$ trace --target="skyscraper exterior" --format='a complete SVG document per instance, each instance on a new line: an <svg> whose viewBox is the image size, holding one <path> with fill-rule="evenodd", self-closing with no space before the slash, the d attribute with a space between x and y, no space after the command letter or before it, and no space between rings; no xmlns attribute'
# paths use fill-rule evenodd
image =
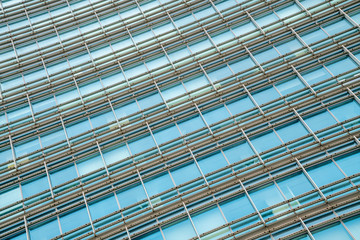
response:
<svg viewBox="0 0 360 240"><path fill-rule="evenodd" d="M0 20L0 239L144 239L148 240L243 239L360 240L360 51L360 2L355 0L61 0L1 0Z"/></svg>

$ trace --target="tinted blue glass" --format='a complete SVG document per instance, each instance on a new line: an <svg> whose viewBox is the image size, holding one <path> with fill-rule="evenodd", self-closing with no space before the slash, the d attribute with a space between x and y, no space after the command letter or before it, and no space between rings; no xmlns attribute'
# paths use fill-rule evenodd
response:
<svg viewBox="0 0 360 240"><path fill-rule="evenodd" d="M104 167L103 162L101 156L97 156L89 159L78 161L77 164L78 170L80 175L84 175L96 170L100 168Z"/></svg>
<svg viewBox="0 0 360 240"><path fill-rule="evenodd" d="M42 135L41 138L42 147L46 147L54 144L61 141L66 140L66 138L63 130L60 130L46 135Z"/></svg>
<svg viewBox="0 0 360 240"><path fill-rule="evenodd" d="M158 176L148 180L145 180L144 183L146 189L149 196L152 196L159 193L171 188L174 187L174 186L170 177L167 173L160 176Z"/></svg>
<svg viewBox="0 0 360 240"><path fill-rule="evenodd" d="M175 182L175 184L179 185L196 178L201 176L201 175L195 163L192 163L185 166L175 169L171 170L171 173L173 178Z"/></svg>
<svg viewBox="0 0 360 240"><path fill-rule="evenodd" d="M34 228L30 228L30 238L36 240L45 240L50 239L58 235L60 235L60 233L58 221L59 220L55 219L42 225L38 226Z"/></svg>
<svg viewBox="0 0 360 240"><path fill-rule="evenodd" d="M360 223L360 216L358 215L353 218L345 220L344 221L344 222L346 226L354 237L356 239L360 239L360 227L359 229Z"/></svg>
<svg viewBox="0 0 360 240"><path fill-rule="evenodd" d="M165 226L163 229L163 232L166 240L185 240L190 239L195 236L196 236L196 234L192 225L189 219L186 219L169 226Z"/></svg>
<svg viewBox="0 0 360 240"><path fill-rule="evenodd" d="M157 143L159 145L169 141L178 137L180 137L180 134L176 126L174 125L164 129L163 129L159 131L154 132L154 136Z"/></svg>
<svg viewBox="0 0 360 240"><path fill-rule="evenodd" d="M233 33L230 31L226 31L224 32L223 32L214 36L210 36L212 37L212 39L216 45L220 45L222 43L226 41L228 41L234 38L235 37Z"/></svg>
<svg viewBox="0 0 360 240"><path fill-rule="evenodd" d="M91 126L89 121L87 119L83 121L69 126L66 126L66 131L69 138L71 138L81 134L87 131L91 130Z"/></svg>
<svg viewBox="0 0 360 240"><path fill-rule="evenodd" d="M212 229L217 227L223 224L225 224L225 221L222 216L221 213L217 207L210 209L194 215L192 218L193 222L198 233L201 234Z"/></svg>
<svg viewBox="0 0 360 240"><path fill-rule="evenodd" d="M252 60L251 58L247 58L239 61L234 62L230 64L231 69L236 73L241 72L247 69L251 68L255 66L255 64Z"/></svg>
<svg viewBox="0 0 360 240"><path fill-rule="evenodd" d="M118 119L123 118L129 115L139 111L138 104L137 106L136 102L130 102L132 103L128 103L125 105L114 108L114 110Z"/></svg>
<svg viewBox="0 0 360 240"><path fill-rule="evenodd" d="M277 129L275 130L285 143L287 142L303 136L307 134L308 134L308 132L304 126L299 122L296 122Z"/></svg>
<svg viewBox="0 0 360 240"><path fill-rule="evenodd" d="M117 194L121 209L122 208L123 208L140 201L147 198L143 188L142 185L136 185L134 186L130 186L129 188L122 190L120 190Z"/></svg>
<svg viewBox="0 0 360 240"><path fill-rule="evenodd" d="M268 102L273 100L279 98L280 96L276 90L272 87L271 87L269 88L268 88L258 92L252 94L253 97L258 104L261 105Z"/></svg>
<svg viewBox="0 0 360 240"><path fill-rule="evenodd" d="M283 96L291 93L301 89L305 87L305 86L301 81L300 79L296 77L296 78L284 81L276 84L276 86L279 91Z"/></svg>
<svg viewBox="0 0 360 240"><path fill-rule="evenodd" d="M125 158L130 156L130 155L126 146L119 146L115 149L113 149L110 151L103 152L103 156L106 163L107 164L111 164L119 161Z"/></svg>
<svg viewBox="0 0 360 240"><path fill-rule="evenodd" d="M302 77L311 85L317 83L326 79L331 78L331 77L330 73L323 68L318 68L320 69L313 70L306 73L301 73Z"/></svg>
<svg viewBox="0 0 360 240"><path fill-rule="evenodd" d="M161 91L162 93L162 95L165 100L166 101L170 99L174 98L187 92L185 91L184 87L180 84L176 84L178 85L173 86L170 88L165 89Z"/></svg>
<svg viewBox="0 0 360 240"><path fill-rule="evenodd" d="M338 20L335 22L329 25L325 26L323 26L323 28L329 35L333 35L337 33L341 32L352 27L352 23L351 25L346 19L341 19L343 20Z"/></svg>
<svg viewBox="0 0 360 240"><path fill-rule="evenodd" d="M289 199L302 194L306 192L310 191L314 189L310 182L309 181L302 172L301 174L291 175L290 177L280 180L276 181L279 187L287 199Z"/></svg>
<svg viewBox="0 0 360 240"><path fill-rule="evenodd" d="M51 172L50 173L50 177L52 185L52 186L56 186L78 177L75 167L72 163L71 165L65 168Z"/></svg>
<svg viewBox="0 0 360 240"><path fill-rule="evenodd" d="M115 197L112 194L111 196L104 199L102 199L98 201L89 203L89 209L91 217L94 220L104 216L113 212L119 210Z"/></svg>
<svg viewBox="0 0 360 240"><path fill-rule="evenodd" d="M2 208L17 201L22 200L20 188L18 187L15 188L1 192L0 193L0 200L1 198L0 204L0 208Z"/></svg>
<svg viewBox="0 0 360 240"><path fill-rule="evenodd" d="M260 64L266 62L279 56L278 52L272 47L270 48L265 50L257 53L253 54L256 59Z"/></svg>
<svg viewBox="0 0 360 240"><path fill-rule="evenodd" d="M358 67L354 62L354 61L349 58L347 58L330 64L326 64L326 66L330 71L335 76L350 70L355 68Z"/></svg>
<svg viewBox="0 0 360 240"><path fill-rule="evenodd" d="M348 240L352 239L343 226L339 223L333 225L324 227L322 229L315 231L312 232L312 234L316 240L320 240L337 239L341 239L343 240L350 239Z"/></svg>
<svg viewBox="0 0 360 240"><path fill-rule="evenodd" d="M227 221L230 222L237 219L245 216L255 211L245 195L242 195L238 197L222 203L220 203L220 206L225 216Z"/></svg>
<svg viewBox="0 0 360 240"><path fill-rule="evenodd" d="M313 7L314 6L318 4L324 3L324 0L302 0L300 1L303 6L307 8Z"/></svg>
<svg viewBox="0 0 360 240"><path fill-rule="evenodd" d="M129 147L132 155L136 154L151 148L155 146L155 144L151 135L146 135L142 137L137 139L130 142L129 143Z"/></svg>
<svg viewBox="0 0 360 240"><path fill-rule="evenodd" d="M245 98L240 99L233 102L229 103L226 104L228 109L229 109L232 114L233 115L241 113L254 107L256 106L252 102L249 97L245 97Z"/></svg>
<svg viewBox="0 0 360 240"><path fill-rule="evenodd" d="M188 48L184 47L186 48L179 49L175 51L169 52L168 55L171 61L177 61L190 55L190 53L188 49Z"/></svg>
<svg viewBox="0 0 360 240"><path fill-rule="evenodd" d="M125 70L125 74L128 79L130 78L134 78L134 77L146 72L147 72L147 70L144 64L140 64L140 65L135 66L131 68Z"/></svg>
<svg viewBox="0 0 360 240"><path fill-rule="evenodd" d="M163 102L161 96L157 93L152 95L151 95L144 98L138 99L138 102L141 109L143 110L152 106Z"/></svg>
<svg viewBox="0 0 360 240"><path fill-rule="evenodd" d="M209 84L209 83L206 77L204 75L192 79L186 80L184 82L185 88L186 86L187 91L192 91L196 89L198 89L203 86Z"/></svg>
<svg viewBox="0 0 360 240"><path fill-rule="evenodd" d="M111 85L119 83L124 81L125 80L124 76L122 72L117 72L119 73L116 73L110 76L104 77L101 79L101 81L105 87L111 86Z"/></svg>
<svg viewBox="0 0 360 240"><path fill-rule="evenodd" d="M163 239L161 232L158 229L157 231L153 232L143 235L138 238L134 238L134 240L159 240Z"/></svg>
<svg viewBox="0 0 360 240"><path fill-rule="evenodd" d="M291 5L286 7L278 10L276 10L277 15L278 14L280 18L284 18L294 14L302 10L301 9L297 4L293 4Z"/></svg>
<svg viewBox="0 0 360 240"><path fill-rule="evenodd" d="M108 111L108 112L103 113L100 115L96 116L92 116L90 117L93 128L96 128L104 125L114 121L116 120L114 115L112 111Z"/></svg>
<svg viewBox="0 0 360 240"><path fill-rule="evenodd" d="M45 176L23 184L22 183L22 187L23 197L26 198L41 192L45 190L49 189L49 184L47 179Z"/></svg>
<svg viewBox="0 0 360 240"><path fill-rule="evenodd" d="M222 154L223 153L218 153L207 157L201 158L203 159L198 159L198 163L203 173L206 174L216 170L223 167L227 166L227 163Z"/></svg>
<svg viewBox="0 0 360 240"><path fill-rule="evenodd" d="M184 135L192 132L203 127L205 127L205 125L201 118L198 116L182 122L178 123L178 125L182 134Z"/></svg>
<svg viewBox="0 0 360 240"><path fill-rule="evenodd" d="M339 121L344 121L351 118L356 117L360 115L360 107L358 103L354 101L352 101L344 104L330 109L331 111L334 115Z"/></svg>
<svg viewBox="0 0 360 240"><path fill-rule="evenodd" d="M203 114L203 115L205 119L208 124L209 125L213 124L226 118L230 117L230 115L226 108L222 106L214 110L204 113Z"/></svg>
<svg viewBox="0 0 360 240"><path fill-rule="evenodd" d="M240 144L224 150L224 152L226 156L230 163L234 163L251 156L255 154L248 143L246 142L244 142Z"/></svg>
<svg viewBox="0 0 360 240"><path fill-rule="evenodd" d="M282 144L278 137L276 135L272 130L271 132L269 132L260 136L256 137L250 139L253 145L258 152L259 153L267 150Z"/></svg>
<svg viewBox="0 0 360 240"><path fill-rule="evenodd" d="M209 72L208 71L208 75L210 79L212 82L216 82L224 78L232 75L232 73L229 68L225 65L225 66L219 69Z"/></svg>
<svg viewBox="0 0 360 240"><path fill-rule="evenodd" d="M282 55L286 54L290 52L292 52L303 47L299 40L295 39L292 40L281 44L274 45Z"/></svg>
<svg viewBox="0 0 360 240"><path fill-rule="evenodd" d="M196 53L204 50L208 48L212 47L212 45L210 41L210 40L207 39L205 40L191 44L189 45L190 49L193 52L191 53Z"/></svg>
<svg viewBox="0 0 360 240"><path fill-rule="evenodd" d="M257 189L255 189L249 192L250 196L258 210L271 206L284 200L281 194L274 184L269 184Z"/></svg>
<svg viewBox="0 0 360 240"><path fill-rule="evenodd" d="M279 19L274 13L270 13L264 16L256 17L255 18L256 22L262 27L266 25L270 25L268 24L278 21Z"/></svg>
<svg viewBox="0 0 360 240"><path fill-rule="evenodd" d="M159 57L153 60L146 61L146 65L150 71L151 70L161 67L159 66L162 66L168 64L169 64L169 62L166 56L163 56Z"/></svg>
<svg viewBox="0 0 360 240"><path fill-rule="evenodd" d="M335 181L341 179L345 177L332 161L310 168L307 171L312 179L313 179L317 186L322 186Z"/></svg>
<svg viewBox="0 0 360 240"><path fill-rule="evenodd" d="M12 154L12 153L11 149L0 149L0 164L3 163L4 163L13 159Z"/></svg>
<svg viewBox="0 0 360 240"><path fill-rule="evenodd" d="M304 41L306 44L311 45L311 44L326 38L328 37L326 33L321 29L317 29L317 30L312 31L308 33L302 34L301 37Z"/></svg>
<svg viewBox="0 0 360 240"><path fill-rule="evenodd" d="M15 145L15 151L16 157L19 157L23 155L28 154L39 149L40 149L40 145L38 139L34 139L34 140L24 143L20 143L19 145Z"/></svg>
<svg viewBox="0 0 360 240"><path fill-rule="evenodd" d="M356 151L358 152L353 152L341 157L335 159L335 160L342 170L349 176L360 172L360 151Z"/></svg>
<svg viewBox="0 0 360 240"><path fill-rule="evenodd" d="M89 217L86 208L82 208L73 212L61 215L60 216L60 221L62 229L63 232L67 232L84 224L89 223ZM73 220L76 219L76 221Z"/></svg>
<svg viewBox="0 0 360 240"><path fill-rule="evenodd" d="M314 132L327 127L336 123L335 119L333 118L329 112L325 111L320 113L319 113L310 117L304 118L304 119L306 123L311 129Z"/></svg>
<svg viewBox="0 0 360 240"><path fill-rule="evenodd" d="M20 108L16 108L18 109L13 111L8 112L7 117L8 117L8 121L10 122L21 119L22 118L29 116L31 116L31 112L29 107L28 105Z"/></svg>

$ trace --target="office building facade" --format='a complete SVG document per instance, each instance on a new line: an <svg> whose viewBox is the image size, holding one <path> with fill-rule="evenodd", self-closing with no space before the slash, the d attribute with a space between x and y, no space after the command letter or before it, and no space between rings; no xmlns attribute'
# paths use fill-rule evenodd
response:
<svg viewBox="0 0 360 240"><path fill-rule="evenodd" d="M72 0L2 0L1 4L0 33L0 239L153 239L157 240L200 239L360 239L360 80L360 2L352 0Z"/></svg>

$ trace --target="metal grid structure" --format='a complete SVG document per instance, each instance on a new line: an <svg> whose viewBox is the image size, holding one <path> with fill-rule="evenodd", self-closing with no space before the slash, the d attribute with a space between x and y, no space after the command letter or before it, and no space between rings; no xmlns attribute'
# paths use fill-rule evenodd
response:
<svg viewBox="0 0 360 240"><path fill-rule="evenodd" d="M282 239L360 239L360 128L360 44L359 40L360 2L352 0L125 0L118 1L66 0L2 0L1 5L0 34L0 239Z"/></svg>

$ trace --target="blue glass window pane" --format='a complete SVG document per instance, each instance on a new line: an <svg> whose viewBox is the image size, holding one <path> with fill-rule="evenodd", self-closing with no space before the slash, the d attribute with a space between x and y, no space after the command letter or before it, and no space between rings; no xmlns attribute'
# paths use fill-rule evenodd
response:
<svg viewBox="0 0 360 240"><path fill-rule="evenodd" d="M194 163L192 163L185 166L175 169L171 170L171 173L173 178L175 182L175 184L179 185L196 178L201 176L201 175L197 167Z"/></svg>
<svg viewBox="0 0 360 240"><path fill-rule="evenodd" d="M126 49L133 45L134 45L134 44L130 38L126 38L128 39L119 40L121 41L118 40L114 41L111 45L114 50L114 51L118 51L122 49ZM136 75L136 72L135 73Z"/></svg>
<svg viewBox="0 0 360 240"><path fill-rule="evenodd" d="M281 194L274 184L269 184L267 185L262 187L251 191L249 193L250 196L258 210L263 209L276 204L284 200Z"/></svg>
<svg viewBox="0 0 360 240"><path fill-rule="evenodd" d="M69 91L65 93L57 94L56 97L58 104L61 104L80 97L79 96L79 95L76 89Z"/></svg>
<svg viewBox="0 0 360 240"><path fill-rule="evenodd" d="M46 78L47 75L45 70L43 69L38 69L37 71L28 73L24 73L24 78L25 82L30 83L28 82L32 82L41 78Z"/></svg>
<svg viewBox="0 0 360 240"><path fill-rule="evenodd" d="M103 152L103 156L106 163L107 164L111 164L117 162L130 156L130 155L126 146L119 146L115 149L113 149L110 151Z"/></svg>
<svg viewBox="0 0 360 240"><path fill-rule="evenodd" d="M350 239L348 240L352 239L343 226L339 223L329 226L327 226L319 230L312 232L312 234L316 240L320 240L339 239L343 240Z"/></svg>
<svg viewBox="0 0 360 240"><path fill-rule="evenodd" d="M185 16L181 18L175 19L174 21L177 26L180 27L184 26L191 23L195 22L195 21L194 17L190 14L190 15Z"/></svg>
<svg viewBox="0 0 360 240"><path fill-rule="evenodd" d="M227 163L221 152L219 153L217 153L210 156L199 159L198 158L198 163L203 173L206 174L221 168L227 166Z"/></svg>
<svg viewBox="0 0 360 240"><path fill-rule="evenodd" d="M164 24L158 27L153 28L153 30L156 35L160 35L170 31L174 29L174 27L172 23L166 23L168 24Z"/></svg>
<svg viewBox="0 0 360 240"><path fill-rule="evenodd" d="M155 145L155 144L152 137L149 134L148 136L144 136L136 140L129 142L129 147L132 155L136 154L151 148L156 146Z"/></svg>
<svg viewBox="0 0 360 240"><path fill-rule="evenodd" d="M235 115L243 112L253 108L255 107L254 103L251 101L249 97L245 97L245 98L240 99L230 103L227 103L227 107L233 115Z"/></svg>
<svg viewBox="0 0 360 240"><path fill-rule="evenodd" d="M310 85L320 82L326 79L331 78L331 77L330 73L323 68L321 68L305 73L300 74L302 75L302 76L308 83Z"/></svg>
<svg viewBox="0 0 360 240"><path fill-rule="evenodd" d="M258 23L260 27L262 27L266 25L270 25L268 24L278 21L279 19L274 13L270 13L264 16L259 17L255 17L256 22Z"/></svg>
<svg viewBox="0 0 360 240"><path fill-rule="evenodd" d="M315 132L319 130L327 127L336 123L335 119L333 118L329 112L325 111L321 113L319 113L310 117L304 118L304 119L306 123L311 129L311 130Z"/></svg>
<svg viewBox="0 0 360 240"><path fill-rule="evenodd" d="M360 151L356 151L358 152L353 152L335 159L335 160L342 170L349 176L356 174L360 172Z"/></svg>
<svg viewBox="0 0 360 240"><path fill-rule="evenodd" d="M165 226L163 229L163 232L166 240L185 240L190 239L195 236L196 236L196 234L192 225L189 219L188 219L177 222L169 226Z"/></svg>
<svg viewBox="0 0 360 240"><path fill-rule="evenodd" d="M193 53L199 52L208 48L212 47L212 45L210 41L210 40L207 39L205 40L191 44L190 46L189 44L190 49L192 52Z"/></svg>
<svg viewBox="0 0 360 240"><path fill-rule="evenodd" d="M78 56L70 58L69 57L69 62L72 67L82 64L83 64L87 62L91 62L91 58L90 58L89 54L85 53L87 54L85 54Z"/></svg>
<svg viewBox="0 0 360 240"><path fill-rule="evenodd" d="M101 115L96 116L92 116L90 117L93 128L96 128L114 121L116 120L114 115L112 111L107 112L101 113Z"/></svg>
<svg viewBox="0 0 360 240"><path fill-rule="evenodd" d="M324 0L302 0L300 1L302 5L306 8L309 8L318 4L323 3L324 3Z"/></svg>
<svg viewBox="0 0 360 240"><path fill-rule="evenodd" d="M344 222L346 226L354 237L356 239L360 239L360 227L359 229L360 223L360 216L358 215L353 218L344 220Z"/></svg>
<svg viewBox="0 0 360 240"><path fill-rule="evenodd" d="M1 198L0 204L0 208L2 208L15 202L22 200L20 188L18 187L11 189L0 193L0 200Z"/></svg>
<svg viewBox="0 0 360 240"><path fill-rule="evenodd" d="M160 176L158 176L149 180L145 180L144 183L146 189L149 196L152 196L171 188L174 187L174 186L170 177L167 173Z"/></svg>
<svg viewBox="0 0 360 240"><path fill-rule="evenodd" d="M276 10L277 15L278 14L280 18L284 18L294 14L302 10L301 9L297 4L293 4L291 5L286 7L278 10Z"/></svg>
<svg viewBox="0 0 360 240"><path fill-rule="evenodd" d="M204 112L203 116L208 124L209 125L213 124L226 118L230 117L230 115L226 108L224 107L220 107L216 109L205 113Z"/></svg>
<svg viewBox="0 0 360 240"><path fill-rule="evenodd" d="M356 117L360 115L360 107L358 103L354 101L352 101L344 104L330 109L331 111L334 115L339 121L344 121L351 118Z"/></svg>
<svg viewBox="0 0 360 240"><path fill-rule="evenodd" d="M60 215L60 221L63 233L67 232L71 230L87 223L89 223L89 216L88 216L86 208L82 208L68 214ZM76 219L76 221L73 220Z"/></svg>
<svg viewBox="0 0 360 240"><path fill-rule="evenodd" d="M226 223L221 214L221 213L217 207L214 208L210 209L197 214L193 216L192 217L193 222L198 233L201 234Z"/></svg>
<svg viewBox="0 0 360 240"><path fill-rule="evenodd" d="M138 104L137 106L136 102L132 102L123 106L117 107L114 110L118 119L123 118L129 115L139 111Z"/></svg>
<svg viewBox="0 0 360 240"><path fill-rule="evenodd" d="M168 64L169 64L169 62L166 56L163 56L159 57L153 60L150 60L146 61L146 64L149 70L152 70L160 67L161 66Z"/></svg>
<svg viewBox="0 0 360 240"><path fill-rule="evenodd" d="M56 170L52 172L50 172L50 178L52 185L52 186L56 186L78 177L75 167L72 163L71 165L65 168L59 169L61 170Z"/></svg>
<svg viewBox="0 0 360 240"><path fill-rule="evenodd" d="M130 205L140 201L147 198L143 188L142 185L135 185L137 186L132 186L126 189L122 190L118 192L117 193L118 198L121 208L124 208Z"/></svg>
<svg viewBox="0 0 360 240"><path fill-rule="evenodd" d="M132 8L122 12L120 12L120 14L123 19L128 18L135 15L141 15L141 14L140 10L136 7L134 8Z"/></svg>
<svg viewBox="0 0 360 240"><path fill-rule="evenodd" d="M30 229L30 238L36 240L47 240L52 238L58 235L60 235L59 225L57 219L54 220L33 228L35 227L32 227Z"/></svg>
<svg viewBox="0 0 360 240"><path fill-rule="evenodd" d="M360 12L354 14L350 14L351 17L356 23L360 24Z"/></svg>
<svg viewBox="0 0 360 240"><path fill-rule="evenodd" d="M197 19L201 19L207 17L212 14L216 13L214 9L212 7L208 7L208 8L198 11L194 12L194 14Z"/></svg>
<svg viewBox="0 0 360 240"><path fill-rule="evenodd" d="M161 91L162 93L162 95L165 100L166 101L170 99L174 98L187 92L185 91L184 87L180 84L173 86L170 88L165 89Z"/></svg>
<svg viewBox="0 0 360 240"><path fill-rule="evenodd" d="M184 135L192 132L203 127L205 127L205 125L201 118L198 116L196 117L195 117L185 121L179 123L178 125L182 134Z"/></svg>
<svg viewBox="0 0 360 240"><path fill-rule="evenodd" d="M307 134L308 134L308 132L305 127L300 123L302 122L295 122L295 123L276 129L276 131L285 143L301 137Z"/></svg>
<svg viewBox="0 0 360 240"><path fill-rule="evenodd" d="M225 66L219 69L212 71L208 72L208 75L212 82L216 82L224 78L232 75L232 73L229 68L228 68L226 64Z"/></svg>
<svg viewBox="0 0 360 240"><path fill-rule="evenodd" d="M212 36L211 37L213 41L216 45L220 45L222 43L226 41L228 41L234 38L235 37L233 33L230 31L226 31L224 32L223 32L219 34Z"/></svg>
<svg viewBox="0 0 360 240"><path fill-rule="evenodd" d="M273 131L267 133L250 139L253 145L258 152L259 153L267 150L280 145L282 144L278 137L276 135Z"/></svg>
<svg viewBox="0 0 360 240"><path fill-rule="evenodd" d="M329 35L333 35L337 33L341 32L352 27L353 25L349 23L346 19L343 19L341 20L326 26L323 26L323 28Z"/></svg>
<svg viewBox="0 0 360 240"><path fill-rule="evenodd" d="M46 147L54 144L61 141L66 140L66 138L63 130L60 130L53 133L41 136L41 139L42 147Z"/></svg>
<svg viewBox="0 0 360 240"><path fill-rule="evenodd" d="M154 37L154 35L149 29L148 31L140 33L140 34L133 35L133 38L136 43L138 43L142 42L146 40L148 40Z"/></svg>
<svg viewBox="0 0 360 240"><path fill-rule="evenodd" d="M313 187L309 181L302 172L301 174L291 175L291 176L284 179L278 180L277 183L279 187L287 199L289 199L302 194L306 192L310 191L314 189Z"/></svg>
<svg viewBox="0 0 360 240"><path fill-rule="evenodd" d="M335 76L350 70L358 67L352 59L348 58L329 64L326 64L326 66L330 71Z"/></svg>
<svg viewBox="0 0 360 240"><path fill-rule="evenodd" d="M279 98L280 96L276 90L272 87L268 88L263 90L252 94L253 97L258 104L261 105L268 102L273 100Z"/></svg>
<svg viewBox="0 0 360 240"><path fill-rule="evenodd" d="M306 44L311 45L311 44L326 38L328 37L326 33L321 29L317 29L317 30L312 31L308 33L302 34L301 37L304 41Z"/></svg>
<svg viewBox="0 0 360 240"><path fill-rule="evenodd" d="M336 181L345 177L332 161L319 165L311 168L307 170L310 176L314 181L316 185L320 187L329 183Z"/></svg>
<svg viewBox="0 0 360 240"><path fill-rule="evenodd" d="M45 190L49 189L49 184L47 179L45 176L35 180L22 184L22 187L23 197L26 198L41 192Z"/></svg>
<svg viewBox="0 0 360 240"><path fill-rule="evenodd" d="M147 70L144 64L140 64L140 65L135 66L131 68L125 70L125 74L127 77L128 78L132 78L143 73L147 72Z"/></svg>
<svg viewBox="0 0 360 240"><path fill-rule="evenodd" d="M76 136L84 132L91 130L91 126L88 120L86 120L81 122L80 122L70 126L66 126L66 131L69 138Z"/></svg>
<svg viewBox="0 0 360 240"><path fill-rule="evenodd" d="M241 196L226 202L220 203L220 206L228 222L230 222L237 219L245 216L255 211L249 201L245 195L241 195Z"/></svg>
<svg viewBox="0 0 360 240"><path fill-rule="evenodd" d="M227 158L230 163L234 163L254 155L255 154L248 143L246 142L244 142L238 145L224 150L224 152Z"/></svg>
<svg viewBox="0 0 360 240"><path fill-rule="evenodd" d="M77 164L78 170L80 175L84 175L91 172L103 167L104 167L103 162L101 156L95 156L97 157L92 157L92 158L80 161L77 162Z"/></svg>
<svg viewBox="0 0 360 240"><path fill-rule="evenodd" d="M247 22L247 23L242 24L239 26L233 27L232 29L235 34L235 35L239 36L244 35L249 32L256 30L256 26L251 22Z"/></svg>
<svg viewBox="0 0 360 240"><path fill-rule="evenodd" d="M190 55L190 53L188 49L189 48L184 48L174 51L168 53L168 55L171 61L173 61L173 62L186 57Z"/></svg>
<svg viewBox="0 0 360 240"><path fill-rule="evenodd" d="M255 64L250 57L245 59L241 60L230 64L231 69L236 73L241 72L247 69L251 68L255 66Z"/></svg>
<svg viewBox="0 0 360 240"><path fill-rule="evenodd" d="M113 75L102 78L101 80L104 86L107 87L124 81L125 80L124 76L122 72L118 72L120 73L113 74Z"/></svg>
<svg viewBox="0 0 360 240"><path fill-rule="evenodd" d="M143 108L143 110L152 106L163 102L161 96L157 93L155 94L153 94L144 98L139 99L138 102L139 105L142 110Z"/></svg>
<svg viewBox="0 0 360 240"><path fill-rule="evenodd" d="M291 93L301 89L305 87L305 86L301 81L300 79L296 77L296 78L289 80L284 81L276 84L276 86L280 93L284 96Z"/></svg>
<svg viewBox="0 0 360 240"><path fill-rule="evenodd" d="M119 210L115 197L112 194L111 196L104 199L102 199L98 201L89 203L89 209L91 217L94 220L99 218L116 211Z"/></svg>
<svg viewBox="0 0 360 240"><path fill-rule="evenodd" d="M94 92L99 90L103 88L102 87L100 81L97 81L90 83L86 85L82 85L84 86L79 87L80 92L82 96L87 95Z"/></svg>
<svg viewBox="0 0 360 240"><path fill-rule="evenodd" d="M13 159L12 153L11 149L0 149L0 164L3 163L4 163Z"/></svg>
<svg viewBox="0 0 360 240"><path fill-rule="evenodd" d="M224 1L220 1L215 3L215 5L219 11L223 11L224 10L232 7L236 5L238 3L234 0L226 0Z"/></svg>
<svg viewBox="0 0 360 240"><path fill-rule="evenodd" d="M282 55L286 54L290 52L292 52L303 47L299 40L295 39L292 40L278 45L275 45L275 46Z"/></svg>
<svg viewBox="0 0 360 240"><path fill-rule="evenodd" d="M38 102L34 102L32 105L33 109L35 113L39 112L52 107L56 106L56 103L53 97L52 98L44 99Z"/></svg>
<svg viewBox="0 0 360 240"><path fill-rule="evenodd" d="M8 116L8 121L11 122L19 119L22 118L29 116L31 116L31 112L29 107L28 105L19 109L9 112L8 111L7 118Z"/></svg>
<svg viewBox="0 0 360 240"><path fill-rule="evenodd" d="M169 141L178 137L180 137L180 134L176 126L174 125L165 129L163 129L159 131L154 132L154 136L157 143L159 145Z"/></svg>
<svg viewBox="0 0 360 240"><path fill-rule="evenodd" d="M255 58L260 64L266 62L279 56L278 52L272 47L260 52L258 52L253 54Z"/></svg>
<svg viewBox="0 0 360 240"><path fill-rule="evenodd" d="M14 146L15 152L16 157L19 157L37 150L40 149L40 145L38 139L34 139L34 140L24 143L19 143L21 144L17 145Z"/></svg>
<svg viewBox="0 0 360 240"><path fill-rule="evenodd" d="M14 238L12 235L11 240L27 240L27 235L28 234L24 233L23 234L15 236Z"/></svg>
<svg viewBox="0 0 360 240"><path fill-rule="evenodd" d="M162 235L160 231L154 231L156 232L152 232L141 236L137 238L134 238L134 240L161 240L163 239Z"/></svg>
<svg viewBox="0 0 360 240"><path fill-rule="evenodd" d="M189 80L184 81L184 84L188 92L189 91L190 91L201 88L203 86L209 84L209 83L206 77L202 75L202 76L197 77Z"/></svg>
<svg viewBox="0 0 360 240"><path fill-rule="evenodd" d="M110 25L116 23L120 21L120 16L117 14L104 18L100 18L100 21L103 26Z"/></svg>

